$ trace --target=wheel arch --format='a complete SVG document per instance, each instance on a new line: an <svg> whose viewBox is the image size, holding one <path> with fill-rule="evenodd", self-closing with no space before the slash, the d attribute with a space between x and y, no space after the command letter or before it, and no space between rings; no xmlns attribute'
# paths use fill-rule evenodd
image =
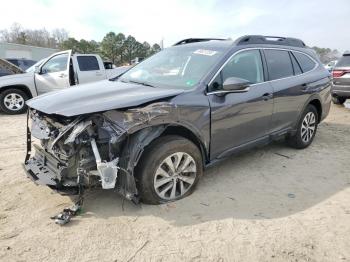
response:
<svg viewBox="0 0 350 262"><path fill-rule="evenodd" d="M195 144L198 148L200 151L202 156L203 166L205 166L209 161L209 153L205 146L205 145L201 138L197 135L190 129L184 126L180 125L171 125L167 126L163 133L162 132L161 136L170 135L177 135L185 138L189 140Z"/></svg>
<svg viewBox="0 0 350 262"><path fill-rule="evenodd" d="M315 98L313 99L310 101L309 101L308 105L312 105L315 106L316 110L317 108L318 118L318 122L319 124L322 117L323 110L322 109L322 105L319 99Z"/></svg>
<svg viewBox="0 0 350 262"><path fill-rule="evenodd" d="M32 95L32 94L28 86L24 85L17 84L15 85L10 85L4 86L0 88L0 93L1 93L7 90L12 89L17 89L22 91L25 92L29 99L34 97Z"/></svg>
<svg viewBox="0 0 350 262"><path fill-rule="evenodd" d="M149 128L153 128L154 132L158 132L158 130L161 130L158 135L153 136L151 140L147 142L143 149L139 158L142 157L144 150L149 145L156 139L168 135L175 135L183 137L191 141L197 146L200 151L202 156L203 166L205 166L209 161L209 150L206 148L205 143L202 138L198 133L194 131L190 128L177 122L175 123L159 123L152 125L153 124L146 125L142 125L144 126L138 128L131 133L129 133L129 139L132 139L132 137L137 137L140 133Z"/></svg>
<svg viewBox="0 0 350 262"><path fill-rule="evenodd" d="M307 100L303 106L301 112L300 110L299 115L295 124L294 126L295 130L297 126L303 114L303 113L308 105L312 105L316 107L318 115L318 123L321 121L322 115L323 110L322 107L321 99L315 94L315 95L310 96L308 100Z"/></svg>

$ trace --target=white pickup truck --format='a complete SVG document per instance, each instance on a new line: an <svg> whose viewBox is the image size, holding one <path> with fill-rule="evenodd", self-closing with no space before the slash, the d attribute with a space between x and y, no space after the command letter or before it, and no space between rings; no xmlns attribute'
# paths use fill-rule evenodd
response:
<svg viewBox="0 0 350 262"><path fill-rule="evenodd" d="M126 71L130 67L123 67L111 68L111 64L105 64L99 55L91 54L72 54L72 50L69 50L56 53L41 61L35 66L29 69L24 73L0 77L0 109L7 114L18 114L26 111L25 101L36 96L49 92L83 84L112 78L116 77Z"/></svg>

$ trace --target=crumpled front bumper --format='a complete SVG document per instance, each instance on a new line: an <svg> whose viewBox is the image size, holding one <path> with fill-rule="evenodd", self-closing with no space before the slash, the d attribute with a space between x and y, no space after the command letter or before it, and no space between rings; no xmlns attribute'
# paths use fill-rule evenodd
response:
<svg viewBox="0 0 350 262"><path fill-rule="evenodd" d="M35 184L40 185L45 185L55 190L59 193L66 195L74 195L78 193L78 188L75 183L71 184L66 184L62 183L62 176L67 172L67 168L59 161L43 149L36 145L34 145L35 151L35 155L27 160L23 165L25 172L26 170L27 177L31 179Z"/></svg>

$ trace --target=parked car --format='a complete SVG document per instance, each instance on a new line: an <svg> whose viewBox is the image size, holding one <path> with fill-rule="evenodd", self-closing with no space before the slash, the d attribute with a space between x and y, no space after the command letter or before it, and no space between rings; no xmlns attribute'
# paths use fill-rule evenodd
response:
<svg viewBox="0 0 350 262"><path fill-rule="evenodd" d="M331 72L338 61L339 60L335 60L331 61L325 65L325 68L330 72Z"/></svg>
<svg viewBox="0 0 350 262"><path fill-rule="evenodd" d="M24 73L15 75L0 77L0 109L8 114L15 114L22 113L26 111L25 101L33 97L49 92L64 89L68 87L75 86L86 83L98 81L118 76L129 68L121 68L105 69L104 63L99 55L91 54L74 54L69 50L53 54L43 61L37 63L37 67L32 67Z"/></svg>
<svg viewBox="0 0 350 262"><path fill-rule="evenodd" d="M344 104L346 100L346 99L350 98L350 52L345 52L341 58L339 60L335 66L332 72L333 76L332 97L332 101L336 104Z"/></svg>
<svg viewBox="0 0 350 262"><path fill-rule="evenodd" d="M6 60L20 68L24 71L36 63L38 62L33 60L22 58L23 59L13 58L10 58L6 59Z"/></svg>
<svg viewBox="0 0 350 262"><path fill-rule="evenodd" d="M4 59L0 59L0 77L9 75L23 73L23 70L15 65Z"/></svg>
<svg viewBox="0 0 350 262"><path fill-rule="evenodd" d="M318 125L329 113L331 99L330 95L331 77L317 57L301 40L291 38L255 36L244 36L233 42L229 40L183 41L179 44L163 50L138 64L118 78L84 85L84 90L72 88L32 99L27 102L32 126L27 136L27 154L24 166L28 176L38 184L44 184L60 192L70 192L74 189L98 185L104 189L113 189L125 197L136 202L141 199L145 203L158 204L183 198L192 192L203 173L204 168L240 151L263 145L275 140L285 138L290 146L300 149L308 147L314 139ZM31 136L41 140L41 146L35 145L35 153L31 154Z"/></svg>

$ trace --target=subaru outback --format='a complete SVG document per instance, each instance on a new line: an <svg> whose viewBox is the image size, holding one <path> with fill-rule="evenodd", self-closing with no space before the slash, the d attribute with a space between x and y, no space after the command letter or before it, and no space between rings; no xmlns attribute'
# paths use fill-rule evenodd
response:
<svg viewBox="0 0 350 262"><path fill-rule="evenodd" d="M78 188L97 187L114 190L131 201L158 204L183 198L192 192L202 175L204 168L240 151L263 145L284 137L290 146L300 149L308 147L315 137L318 125L329 113L331 98L331 77L314 52L299 39L250 35L241 37L235 41L215 39L186 39L154 55L138 64L117 78L89 84L61 91L49 93L28 101L27 152L24 167L28 176L38 184L46 185L62 193L76 193ZM33 144L36 150L32 152L32 136L41 142Z"/></svg>

